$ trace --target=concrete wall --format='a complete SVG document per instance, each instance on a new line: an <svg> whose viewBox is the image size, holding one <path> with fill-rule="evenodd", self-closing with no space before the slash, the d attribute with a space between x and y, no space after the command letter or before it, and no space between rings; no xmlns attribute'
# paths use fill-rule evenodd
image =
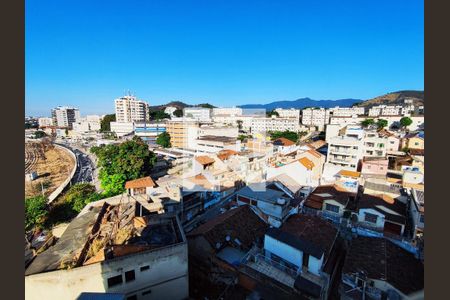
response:
<svg viewBox="0 0 450 300"><path fill-rule="evenodd" d="M81 292L100 292L123 293L128 297L134 295L139 299L187 299L189 294L188 287L188 270L187 243L181 243L150 251L142 252L131 255L77 268L30 275L25 277L25 299L56 299L76 299ZM123 283L108 289L107 279L120 274L123 279ZM124 273L133 269L135 273L135 281L125 282ZM139 269L144 266L150 266L148 270L143 271ZM150 294L142 295L142 293L151 290Z"/></svg>
<svg viewBox="0 0 450 300"><path fill-rule="evenodd" d="M77 167L77 160L76 156L72 151L65 147L55 144L54 145L54 146L65 151L66 151L73 157L75 164L68 178L54 191L49 195L48 199L48 203L50 203L56 199L59 195L66 187L69 184L73 177L76 171Z"/></svg>
<svg viewBox="0 0 450 300"><path fill-rule="evenodd" d="M384 227L385 218L383 214L379 213L379 212L372 209L360 209L358 213L358 222L362 223L363 224L378 228L379 229L383 229ZM378 216L376 225L375 223L366 222L365 219L365 212L376 215Z"/></svg>

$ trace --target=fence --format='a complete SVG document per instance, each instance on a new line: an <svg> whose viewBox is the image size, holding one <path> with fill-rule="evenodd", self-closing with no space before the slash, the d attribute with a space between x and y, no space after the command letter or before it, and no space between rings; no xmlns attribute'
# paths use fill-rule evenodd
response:
<svg viewBox="0 0 450 300"><path fill-rule="evenodd" d="M77 158L73 151L63 146L56 144L54 144L55 146L68 152L74 159L75 163L74 167L69 176L58 188L49 195L48 200L48 204L55 200L66 187L71 181L77 169Z"/></svg>

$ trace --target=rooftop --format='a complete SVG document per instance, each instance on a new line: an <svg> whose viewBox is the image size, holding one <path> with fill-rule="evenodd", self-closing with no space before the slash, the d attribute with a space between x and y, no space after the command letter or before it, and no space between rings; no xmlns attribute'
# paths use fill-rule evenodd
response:
<svg viewBox="0 0 450 300"><path fill-rule="evenodd" d="M289 146L294 145L296 144L292 141L286 138L282 137L275 139L273 142L274 145L279 146Z"/></svg>
<svg viewBox="0 0 450 300"><path fill-rule="evenodd" d="M331 185L322 185L324 186L319 186L306 198L304 206L315 209L322 209L323 203L326 200L334 200L346 207L351 198L355 198L356 194L339 189L337 186Z"/></svg>
<svg viewBox="0 0 450 300"><path fill-rule="evenodd" d="M203 224L187 234L188 237L193 237L199 235L203 235L213 248L217 248L217 243L225 244L228 236L230 241L238 240L245 248L249 249L255 241L263 236L267 226L252 210L248 205L244 205L237 208L231 209Z"/></svg>
<svg viewBox="0 0 450 300"><path fill-rule="evenodd" d="M215 162L215 160L211 157L205 155L203 156L199 156L195 157L195 160L200 163L200 164L205 165L211 164Z"/></svg>
<svg viewBox="0 0 450 300"><path fill-rule="evenodd" d="M378 196L367 194L363 194L358 201L357 208L360 209L369 208L374 209L381 213L385 215L386 220L387 220L403 224L405 224L406 204L387 195L383 194Z"/></svg>
<svg viewBox="0 0 450 300"><path fill-rule="evenodd" d="M25 275L33 274L69 268L74 268L109 260L122 256L130 255L138 252L155 250L159 248L184 242L185 240L175 216L167 215L159 215L137 216L137 202L132 200L126 201L122 199L117 205L112 205L101 199L102 206L90 205L88 209L83 211L72 221L56 244L38 255L25 271ZM117 197L112 197L112 202L115 202Z"/></svg>
<svg viewBox="0 0 450 300"><path fill-rule="evenodd" d="M301 250L319 259L324 255L324 262L326 260L337 236L338 232L330 223L317 216L301 215L291 215L281 228L271 228L267 231L266 235L270 236L297 249Z"/></svg>
<svg viewBox="0 0 450 300"><path fill-rule="evenodd" d="M299 162L309 170L312 170L315 165L314 164L312 161L305 157L303 157L299 159Z"/></svg>
<svg viewBox="0 0 450 300"><path fill-rule="evenodd" d="M353 240L344 263L342 272L346 274L354 274L362 271L365 272L368 278L386 281L406 295L422 290L424 287L424 267L422 262L417 259L410 253L386 239L382 238L377 238L359 237Z"/></svg>
<svg viewBox="0 0 450 300"><path fill-rule="evenodd" d="M227 143L234 143L238 140L236 138L223 136L218 136L207 135L199 137L198 138L197 140L202 141L211 141Z"/></svg>
<svg viewBox="0 0 450 300"><path fill-rule="evenodd" d="M250 185L246 186L240 190L239 190L237 194L241 196L259 200L266 202L272 203L276 203L279 198L284 198L285 193L281 191L273 189L264 186L253 184L255 185Z"/></svg>
<svg viewBox="0 0 450 300"><path fill-rule="evenodd" d="M342 176L357 178L361 177L360 176L360 172L345 170L341 170L338 174Z"/></svg>
<svg viewBox="0 0 450 300"><path fill-rule="evenodd" d="M127 189L132 188L136 188L155 187L156 185L155 183L150 176L146 176L148 177L145 177L129 181L126 182L125 187Z"/></svg>

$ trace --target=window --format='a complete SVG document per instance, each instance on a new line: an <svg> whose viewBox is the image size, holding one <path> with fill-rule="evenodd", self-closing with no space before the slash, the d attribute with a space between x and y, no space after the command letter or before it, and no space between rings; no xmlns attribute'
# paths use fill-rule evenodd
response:
<svg viewBox="0 0 450 300"><path fill-rule="evenodd" d="M125 281L127 282L134 281L135 279L135 274L134 270L130 270L130 271L125 272Z"/></svg>
<svg viewBox="0 0 450 300"><path fill-rule="evenodd" d="M377 220L378 216L374 214L369 213L365 213L365 219L363 219L367 222L373 223L377 223Z"/></svg>
<svg viewBox="0 0 450 300"><path fill-rule="evenodd" d="M326 210L329 211L336 213L339 213L339 208L338 206L327 203L326 204Z"/></svg>
<svg viewBox="0 0 450 300"><path fill-rule="evenodd" d="M144 266L140 268L141 273L142 272L148 270L149 270L149 266L147 265L148 266Z"/></svg>
<svg viewBox="0 0 450 300"><path fill-rule="evenodd" d="M123 282L122 277L122 275L118 275L107 279L108 285L109 288L114 286L119 285Z"/></svg>

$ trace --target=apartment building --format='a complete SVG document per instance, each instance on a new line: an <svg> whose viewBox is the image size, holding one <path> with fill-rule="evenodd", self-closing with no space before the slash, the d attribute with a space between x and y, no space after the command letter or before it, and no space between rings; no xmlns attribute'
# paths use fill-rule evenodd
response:
<svg viewBox="0 0 450 300"><path fill-rule="evenodd" d="M116 122L123 123L127 122L148 121L149 119L149 105L145 101L139 100L134 96L126 95L115 100L115 106Z"/></svg>
<svg viewBox="0 0 450 300"><path fill-rule="evenodd" d="M85 117L80 118L77 122L73 123L73 130L78 133L94 131L96 131L100 130L101 124L100 126L101 117L97 115L88 115Z"/></svg>
<svg viewBox="0 0 450 300"><path fill-rule="evenodd" d="M71 129L72 129L72 124L76 122L80 119L80 112L78 108L68 107L64 107L60 106L51 110L52 120L53 125L59 127L65 127Z"/></svg>
<svg viewBox="0 0 450 300"><path fill-rule="evenodd" d="M172 147L178 148L189 149L195 149L196 144L196 140L198 136L199 123L195 121L181 120L170 120L166 122L166 132L170 135L171 139L171 143Z"/></svg>
<svg viewBox="0 0 450 300"><path fill-rule="evenodd" d="M233 137L205 135L206 136L201 136L196 139L196 145L194 149L198 152L203 153L216 153L223 150L227 150L240 151L241 149L241 145L240 141Z"/></svg>
<svg viewBox="0 0 450 300"><path fill-rule="evenodd" d="M238 136L238 127L232 126L217 126L205 125L201 125L198 130L198 135L199 137L206 136L217 136L228 137L237 138Z"/></svg>
<svg viewBox="0 0 450 300"><path fill-rule="evenodd" d="M363 107L356 107L358 106L352 107L337 107L339 106L332 108L329 109L330 115L330 117L349 117L363 115L365 114L365 108Z"/></svg>
<svg viewBox="0 0 450 300"><path fill-rule="evenodd" d="M386 151L388 142L388 138L386 137L380 137L377 131L365 131L364 136L365 134L364 139L363 156L366 157L375 157L382 158L386 156Z"/></svg>
<svg viewBox="0 0 450 300"><path fill-rule="evenodd" d="M340 166L344 169L356 171L358 166L359 161L362 159L363 155L364 142L363 141L364 132L361 128L355 127L347 127L345 135L336 136L329 139L328 142L329 143L328 148L327 163L332 164L336 166Z"/></svg>
<svg viewBox="0 0 450 300"><path fill-rule="evenodd" d="M404 106L384 105L378 105L380 106L375 106L369 109L368 114L369 117L388 116L398 116L403 114L401 113L408 110L403 107Z"/></svg>
<svg viewBox="0 0 450 300"><path fill-rule="evenodd" d="M293 118L278 118L274 116L270 118L262 117L257 117L251 118L251 124L248 130L252 133L263 133L271 131L291 131L298 132L299 128L299 123L297 119Z"/></svg>
<svg viewBox="0 0 450 300"><path fill-rule="evenodd" d="M300 111L301 110L292 108L290 109L286 109L278 108L274 110L278 113L278 114L280 118L294 118L298 120L300 119Z"/></svg>
<svg viewBox="0 0 450 300"><path fill-rule="evenodd" d="M234 107L224 107L220 108L213 108L212 111L213 116L225 116L223 115L232 116L241 116L243 112L243 110L242 108Z"/></svg>
<svg viewBox="0 0 450 300"><path fill-rule="evenodd" d="M308 108L302 110L302 121L301 121L303 125L312 126L316 126L320 129L323 129L325 125L329 124L330 116L330 111L324 108Z"/></svg>
<svg viewBox="0 0 450 300"><path fill-rule="evenodd" d="M122 137L123 136L128 135L134 132L135 126L134 122L110 122L110 126L111 132L114 132L118 137Z"/></svg>
<svg viewBox="0 0 450 300"><path fill-rule="evenodd" d="M199 107L187 107L185 108L184 109L184 117L186 118L193 119L199 122L210 122L211 120L211 109L207 108Z"/></svg>
<svg viewBox="0 0 450 300"><path fill-rule="evenodd" d="M53 126L53 118L45 117L40 117L42 118L38 118L38 123L40 128L45 127Z"/></svg>

